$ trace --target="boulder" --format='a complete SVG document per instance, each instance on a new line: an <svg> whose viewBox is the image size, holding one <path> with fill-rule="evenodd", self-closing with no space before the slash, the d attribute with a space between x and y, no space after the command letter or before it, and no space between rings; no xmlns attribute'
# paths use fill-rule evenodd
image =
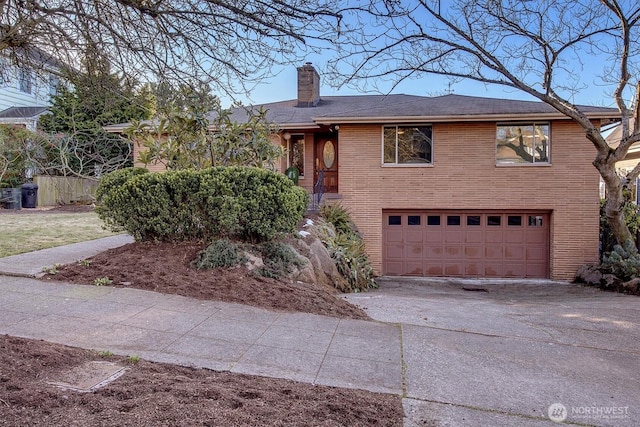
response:
<svg viewBox="0 0 640 427"><path fill-rule="evenodd" d="M315 275L315 283L332 289L336 289L342 292L348 291L348 286L346 280L338 271L333 260L322 242L314 235L311 234L301 238L295 239L292 245L301 256L308 260L308 266L300 268L300 276L297 280L302 281L303 274L309 279ZM313 276L310 271L305 271L307 268L313 271Z"/></svg>

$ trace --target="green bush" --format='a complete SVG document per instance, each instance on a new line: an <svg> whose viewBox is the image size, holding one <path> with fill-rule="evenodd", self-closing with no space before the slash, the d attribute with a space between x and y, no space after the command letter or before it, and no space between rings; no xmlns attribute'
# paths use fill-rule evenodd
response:
<svg viewBox="0 0 640 427"><path fill-rule="evenodd" d="M348 210L339 203L325 203L320 208L319 215L326 221L332 224L338 233L347 234L351 233L355 228Z"/></svg>
<svg viewBox="0 0 640 427"><path fill-rule="evenodd" d="M239 245L227 239L220 239L214 241L204 250L199 253L195 261L195 265L197 269L203 269L226 268L246 263L247 259L242 255L242 251Z"/></svg>
<svg viewBox="0 0 640 427"><path fill-rule="evenodd" d="M615 245L613 250L609 255L605 255L603 259L602 266L610 271L622 280L627 281L633 278L640 277L640 256L634 242L628 239L623 246Z"/></svg>
<svg viewBox="0 0 640 427"><path fill-rule="evenodd" d="M257 249L261 252L264 262L264 266L257 270L258 274L264 277L275 278L281 278L293 272L295 268L304 266L304 262L298 257L291 247L284 243L275 241L271 241L261 244Z"/></svg>
<svg viewBox="0 0 640 427"><path fill-rule="evenodd" d="M97 192L98 213L108 227L115 230L125 230L137 240L159 240L166 241L225 238L256 242L271 240L280 233L292 232L306 210L308 203L308 196L305 190L296 186L283 175L261 169L245 167L216 167L202 170L185 170L142 173L133 169L117 171L115 176L107 175L101 182Z"/></svg>

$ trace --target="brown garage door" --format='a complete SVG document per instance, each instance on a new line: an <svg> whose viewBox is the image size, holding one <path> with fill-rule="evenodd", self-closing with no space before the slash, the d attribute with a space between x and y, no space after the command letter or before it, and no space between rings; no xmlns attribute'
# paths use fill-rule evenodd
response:
<svg viewBox="0 0 640 427"><path fill-rule="evenodd" d="M549 214L537 212L471 211L404 211L383 211L383 273L387 275L484 277L549 278Z"/></svg>

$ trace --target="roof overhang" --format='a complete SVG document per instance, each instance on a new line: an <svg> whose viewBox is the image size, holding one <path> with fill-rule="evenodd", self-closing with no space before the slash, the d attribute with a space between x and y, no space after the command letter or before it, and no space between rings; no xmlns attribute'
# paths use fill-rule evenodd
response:
<svg viewBox="0 0 640 427"><path fill-rule="evenodd" d="M388 116L368 117L328 116L314 117L313 120L318 124L325 125L338 124L368 124L391 123L440 123L463 122L485 122L489 121L493 122L510 121L553 120L571 120L571 118L561 113L524 113L522 114L497 114L446 116ZM608 113L589 113L585 116L592 120L603 120L607 123L612 123L621 119Z"/></svg>

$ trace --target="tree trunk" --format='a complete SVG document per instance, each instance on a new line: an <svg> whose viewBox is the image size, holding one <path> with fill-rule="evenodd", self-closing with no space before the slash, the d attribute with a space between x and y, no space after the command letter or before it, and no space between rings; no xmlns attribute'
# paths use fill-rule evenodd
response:
<svg viewBox="0 0 640 427"><path fill-rule="evenodd" d="M599 156L593 163L598 170L605 183L606 193L605 215L610 226L613 234L618 244L622 245L628 240L634 240L634 239L626 223L624 216L624 207L627 202L624 197L623 192L624 187L621 177L616 173L615 164L610 158L605 158Z"/></svg>

